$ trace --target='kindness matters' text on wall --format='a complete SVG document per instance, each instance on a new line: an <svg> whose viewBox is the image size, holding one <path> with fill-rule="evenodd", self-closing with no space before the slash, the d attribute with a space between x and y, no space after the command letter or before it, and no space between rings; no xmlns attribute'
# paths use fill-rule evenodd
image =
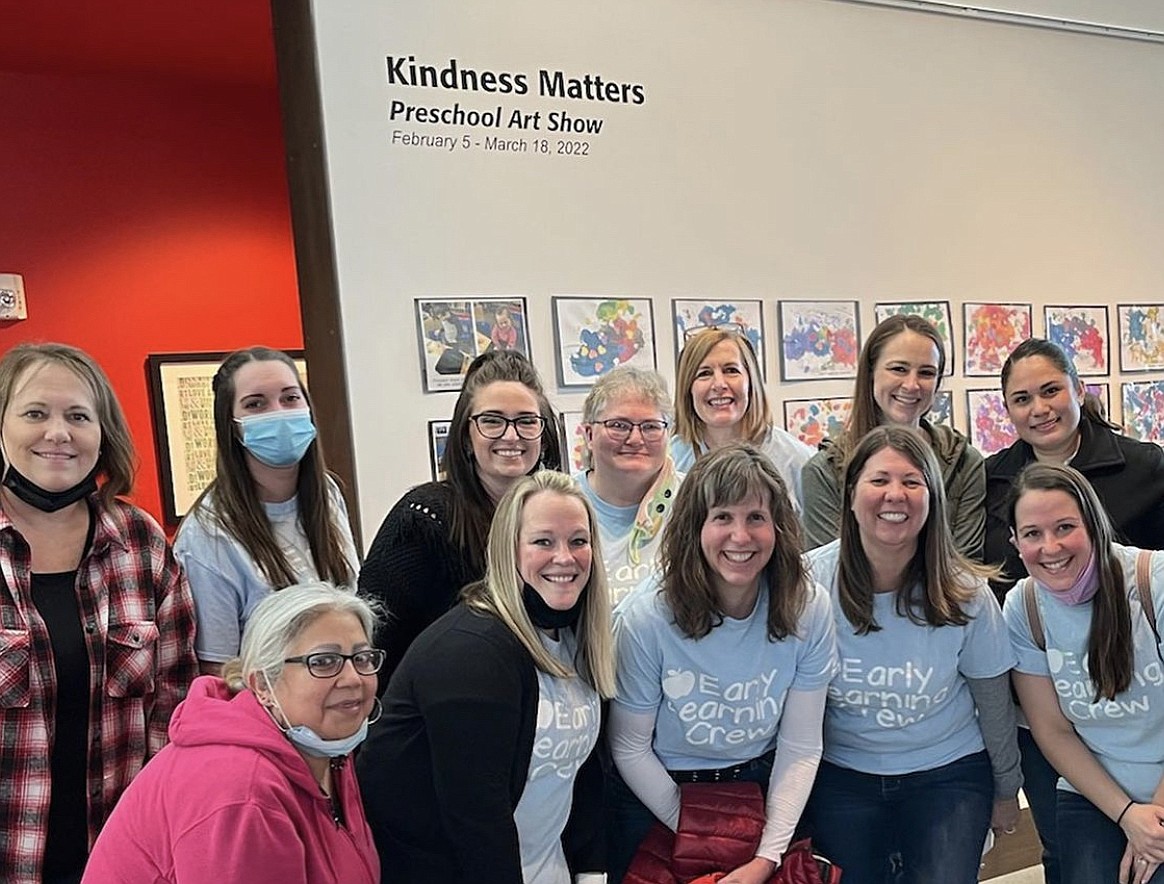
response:
<svg viewBox="0 0 1164 884"><path fill-rule="evenodd" d="M456 58L430 63L410 55L386 55L386 81L390 91L387 108L392 146L449 152L479 151L584 158L593 155L607 129L611 109L644 105L647 95L644 85L592 71L579 73L553 69L539 69L533 72L487 69L465 65Z"/></svg>

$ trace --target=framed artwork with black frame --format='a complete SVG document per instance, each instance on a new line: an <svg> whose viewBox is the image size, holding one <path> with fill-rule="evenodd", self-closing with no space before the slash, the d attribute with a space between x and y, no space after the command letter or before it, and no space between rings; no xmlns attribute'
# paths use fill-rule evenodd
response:
<svg viewBox="0 0 1164 884"><path fill-rule="evenodd" d="M228 352L197 352L193 353L153 354L147 355L147 378L158 465L163 513L166 524L174 525L187 513L194 502L216 476L216 447L213 408L212 378ZM305 355L302 350L285 351L295 360L302 382L307 383Z"/></svg>

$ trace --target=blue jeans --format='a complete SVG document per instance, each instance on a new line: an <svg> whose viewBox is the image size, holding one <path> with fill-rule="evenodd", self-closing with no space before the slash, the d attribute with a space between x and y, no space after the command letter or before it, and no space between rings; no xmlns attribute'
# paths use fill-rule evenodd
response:
<svg viewBox="0 0 1164 884"><path fill-rule="evenodd" d="M1062 884L1092 884L1096 882L1116 882L1118 869L1127 844L1127 839L1121 828L1081 795L1058 789L1056 806L1060 856L1062 863ZM1164 868L1159 868L1149 880L1149 884L1164 884Z"/></svg>
<svg viewBox="0 0 1164 884"><path fill-rule="evenodd" d="M1028 802L1034 824L1042 845L1042 862L1046 884L1062 884L1057 835L1056 785L1059 775L1042 753L1028 728L1020 727L1018 731L1018 741L1021 757L1021 766L1024 779L1023 790Z"/></svg>
<svg viewBox="0 0 1164 884"><path fill-rule="evenodd" d="M983 750L935 769L894 776L882 776L857 772L822 761L806 811L815 848L842 867L844 884L884 884L888 880L911 884L975 884L993 806L993 776L987 755ZM901 871L895 874L890 867L893 854L900 854Z"/></svg>
<svg viewBox="0 0 1164 884"><path fill-rule="evenodd" d="M637 797L625 783L612 763L607 773L605 799L607 813L607 871L609 884L620 884L637 851L640 844L656 821L655 816ZM739 777L740 781L757 782L766 795L772 768L771 760L756 759L753 768Z"/></svg>

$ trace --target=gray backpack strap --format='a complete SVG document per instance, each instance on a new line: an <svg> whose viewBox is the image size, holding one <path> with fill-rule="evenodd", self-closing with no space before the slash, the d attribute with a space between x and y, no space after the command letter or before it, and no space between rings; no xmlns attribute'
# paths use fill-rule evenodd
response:
<svg viewBox="0 0 1164 884"><path fill-rule="evenodd" d="M1029 577L1023 581L1022 592L1032 639L1039 651L1046 651L1046 646L1044 632L1040 613L1037 604L1035 589L1033 578Z"/></svg>
<svg viewBox="0 0 1164 884"><path fill-rule="evenodd" d="M1137 557L1136 566L1136 584L1142 609L1152 631L1155 641L1155 647L1158 658L1164 664L1164 655L1162 655L1160 647L1161 641L1151 590L1150 580L1151 550L1140 550Z"/></svg>

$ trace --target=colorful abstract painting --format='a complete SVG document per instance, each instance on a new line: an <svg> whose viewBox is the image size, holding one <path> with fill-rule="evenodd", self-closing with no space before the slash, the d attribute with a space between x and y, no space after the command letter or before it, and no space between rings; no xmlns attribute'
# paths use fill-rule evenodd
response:
<svg viewBox="0 0 1164 884"><path fill-rule="evenodd" d="M416 299L417 327L423 362L425 392L457 391L461 389L465 372L473 359L487 350L502 349L514 350L530 356L526 303L523 297L447 300Z"/></svg>
<svg viewBox="0 0 1164 884"><path fill-rule="evenodd" d="M953 398L951 391L936 391L932 405L925 417L932 425L941 425L954 429Z"/></svg>
<svg viewBox="0 0 1164 884"><path fill-rule="evenodd" d="M1045 337L1063 348L1081 376L1109 374L1109 336L1108 313L1106 306L1048 306L1044 307L1045 323Z"/></svg>
<svg viewBox="0 0 1164 884"><path fill-rule="evenodd" d="M1120 348L1120 369L1125 372L1136 372L1164 370L1164 304L1121 305L1117 305Z"/></svg>
<svg viewBox="0 0 1164 884"><path fill-rule="evenodd" d="M1006 411L1002 394L999 390L969 390L966 392L969 435L971 444L985 455L989 455L1010 445L1017 439L1017 435Z"/></svg>
<svg viewBox="0 0 1164 884"><path fill-rule="evenodd" d="M965 355L965 375L970 376L998 376L1004 361L1017 344L1031 336L1031 304L964 303Z"/></svg>
<svg viewBox="0 0 1164 884"><path fill-rule="evenodd" d="M1109 384L1104 383L1085 383L1086 392L1095 396L1099 401L1102 407L1104 417L1114 422L1118 423L1117 417L1112 414L1111 407Z"/></svg>
<svg viewBox="0 0 1164 884"><path fill-rule="evenodd" d="M766 377L766 346L763 322L762 301L745 299L713 300L673 299L671 303L674 326L676 362L688 336L707 328L720 328L733 330L744 336L751 344L756 353L762 376Z"/></svg>
<svg viewBox="0 0 1164 884"><path fill-rule="evenodd" d="M784 402L785 427L787 431L811 447L817 447L823 439L839 435L843 429L851 410L852 400L848 397L796 400L788 400Z"/></svg>
<svg viewBox="0 0 1164 884"><path fill-rule="evenodd" d="M875 305L875 319L878 324L888 317L896 315L915 315L925 319L935 326L944 345L946 360L943 374L947 376L952 375L954 370L955 355L954 351L950 305L948 301L917 301L915 302L889 303L879 303Z"/></svg>
<svg viewBox="0 0 1164 884"><path fill-rule="evenodd" d="M591 386L602 376L620 365L630 365L653 370L656 366L652 305L650 299L579 297L554 297L552 301L556 340L555 348L559 386L565 388L579 388Z"/></svg>
<svg viewBox="0 0 1164 884"><path fill-rule="evenodd" d="M1122 384L1123 425L1128 436L1144 441L1149 441L1164 444L1164 381L1131 382Z"/></svg>
<svg viewBox="0 0 1164 884"><path fill-rule="evenodd" d="M445 474L441 467L448 436L450 421L446 420L433 420L428 422L431 477L433 481L440 481L445 478Z"/></svg>
<svg viewBox="0 0 1164 884"><path fill-rule="evenodd" d="M562 438L564 445L563 453L566 461L566 467L572 475L585 469L586 439L582 428L583 420L582 412L561 412L561 420Z"/></svg>
<svg viewBox="0 0 1164 884"><path fill-rule="evenodd" d="M784 381L814 380L824 378L855 378L859 350L858 305L856 301L780 301L779 306L781 349L781 376Z"/></svg>

